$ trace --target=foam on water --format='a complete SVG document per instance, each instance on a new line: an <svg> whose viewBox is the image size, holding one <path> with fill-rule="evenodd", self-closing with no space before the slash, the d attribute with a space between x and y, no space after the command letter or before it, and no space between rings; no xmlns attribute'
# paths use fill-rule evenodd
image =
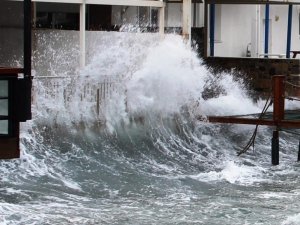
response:
<svg viewBox="0 0 300 225"><path fill-rule="evenodd" d="M299 225L300 223L300 214L296 214L298 215L289 216L282 224L283 225Z"/></svg>
<svg viewBox="0 0 300 225"><path fill-rule="evenodd" d="M300 203L293 204L288 215L281 213L279 219L269 216L279 212L279 202L290 203L290 198L277 198L267 193L279 193L283 195L290 190L297 196L295 188L299 183L296 178L299 168L294 162L298 139L289 134L284 134L281 141L284 148L281 152L281 167L271 167L269 154L271 129L259 128L255 150L241 157L236 157L236 151L244 147L253 130L253 126L223 125L214 125L206 122L205 117L210 114L221 115L259 113L263 106L263 101L253 102L244 87L242 80L237 81L232 75L223 73L218 75L218 79L210 73L203 63L178 35L170 35L161 41L158 35L154 36L103 32L98 35L93 34L89 39L93 48L89 56L89 64L78 75L70 76L49 84L47 79L35 79L34 119L21 126L21 159L0 162L1 181L0 192L0 223L7 224L172 224L180 223L193 224L255 224L279 221L286 224L296 219L286 217L294 214ZM99 88L99 83L110 82L103 89L114 89L110 92L106 92L97 111L93 89ZM207 89L216 87L218 91L214 95L203 98ZM48 41L40 33L44 48L46 50ZM53 75L60 75L55 68L46 71L56 71ZM51 52L55 58L56 53L52 48Z"/></svg>

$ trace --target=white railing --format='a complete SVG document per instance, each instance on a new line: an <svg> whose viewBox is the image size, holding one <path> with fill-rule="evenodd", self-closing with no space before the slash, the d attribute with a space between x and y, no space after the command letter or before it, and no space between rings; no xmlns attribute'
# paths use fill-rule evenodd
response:
<svg viewBox="0 0 300 225"><path fill-rule="evenodd" d="M81 4L88 4L107 5L114 5L133 6L139 6L158 7L164 7L164 2L161 0L32 0L32 2L38 2L57 3L62 3ZM24 1L22 0L14 0L17 1Z"/></svg>
<svg viewBox="0 0 300 225"><path fill-rule="evenodd" d="M88 81L81 83L82 79L77 76L41 76L39 77L34 77L37 81L35 91L33 95L33 100L34 104L38 103L37 101L38 97L54 101L60 102L64 102L65 106L66 106L75 99L75 101L81 101L87 103L91 103L96 112L98 116L102 116L104 110L106 105L107 101L111 99L114 94L120 91L122 91L120 87L122 87L120 79L115 77L109 76L103 76L99 81L93 82L88 82Z"/></svg>

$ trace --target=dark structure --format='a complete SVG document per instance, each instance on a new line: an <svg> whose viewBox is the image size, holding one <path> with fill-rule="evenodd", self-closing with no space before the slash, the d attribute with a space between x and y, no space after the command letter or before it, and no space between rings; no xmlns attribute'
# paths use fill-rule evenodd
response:
<svg viewBox="0 0 300 225"><path fill-rule="evenodd" d="M32 85L31 66L31 0L24 0L23 5L24 19L23 17L24 25L24 64L23 68L0 67L0 159L6 159L17 158L20 156L19 139L19 123L24 122L31 119L31 89Z"/></svg>

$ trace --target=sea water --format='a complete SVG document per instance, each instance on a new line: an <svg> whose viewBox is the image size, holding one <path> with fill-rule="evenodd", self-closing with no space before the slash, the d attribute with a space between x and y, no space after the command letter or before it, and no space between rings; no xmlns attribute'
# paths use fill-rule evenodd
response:
<svg viewBox="0 0 300 225"><path fill-rule="evenodd" d="M254 130L253 126L239 125L211 124L206 119L206 115L227 115L257 113L261 111L264 104L263 99L253 103L242 80L238 80L230 74L211 74L196 54L179 36L171 35L149 42L149 37L136 34L130 37L122 34L113 34L116 38L104 47L94 42L94 52L88 65L73 77L57 71L52 75L62 76L57 84L50 86L44 81L51 78L34 79L34 91L33 120L23 124L21 130L21 159L0 162L0 224L173 224L207 224L211 225L228 224L300 224L300 182L299 178L300 168L296 161L299 138L293 134L281 132L280 143L280 166L271 166L270 151L272 129L267 127L259 127L254 149L239 157L235 154L246 145ZM86 93L94 91L86 88L107 81L108 77L114 81L107 89L114 89L97 102ZM208 89L216 90L214 95L202 98ZM286 102L290 108L300 107L294 103ZM100 110L96 110L96 104L100 104ZM55 71L55 67L48 70Z"/></svg>

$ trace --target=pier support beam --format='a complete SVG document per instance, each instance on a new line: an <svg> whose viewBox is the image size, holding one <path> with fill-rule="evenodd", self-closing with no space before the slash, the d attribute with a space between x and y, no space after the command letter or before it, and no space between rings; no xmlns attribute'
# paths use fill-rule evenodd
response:
<svg viewBox="0 0 300 225"><path fill-rule="evenodd" d="M280 131L276 130L274 132L273 130L272 145L272 150L271 155L272 165L279 165L279 132Z"/></svg>

